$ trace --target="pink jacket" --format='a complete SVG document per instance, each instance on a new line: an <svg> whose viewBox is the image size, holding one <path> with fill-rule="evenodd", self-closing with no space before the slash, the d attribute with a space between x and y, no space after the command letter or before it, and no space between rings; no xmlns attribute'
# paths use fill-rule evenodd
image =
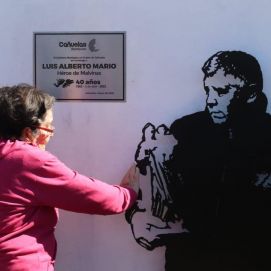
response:
<svg viewBox="0 0 271 271"><path fill-rule="evenodd" d="M95 179L86 177L70 169L61 162L54 156L48 152L41 150L37 147L20 141L13 142L9 141L0 141L0 271L52 271L56 253L56 243L54 235L55 226L58 218L57 208L80 213L108 215L120 213L129 208L136 198L136 194L132 189L107 184Z"/></svg>

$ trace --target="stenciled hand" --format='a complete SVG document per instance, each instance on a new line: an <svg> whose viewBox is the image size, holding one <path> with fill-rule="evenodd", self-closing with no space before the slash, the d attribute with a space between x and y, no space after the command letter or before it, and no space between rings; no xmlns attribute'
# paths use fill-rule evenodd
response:
<svg viewBox="0 0 271 271"><path fill-rule="evenodd" d="M167 235L179 234L186 231L182 229L182 223L181 221L173 223L173 222L164 223L158 218L153 216L149 216L149 214L143 209L139 209L133 214L131 226L134 238L138 244L148 250L152 250L160 246L166 245L167 241ZM163 238L160 237L163 236Z"/></svg>

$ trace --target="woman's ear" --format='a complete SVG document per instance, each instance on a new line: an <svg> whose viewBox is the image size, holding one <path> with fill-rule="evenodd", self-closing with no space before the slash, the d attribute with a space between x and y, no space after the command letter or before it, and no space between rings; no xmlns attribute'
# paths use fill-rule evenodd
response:
<svg viewBox="0 0 271 271"><path fill-rule="evenodd" d="M34 138L31 128L27 127L25 127L22 132L21 140L22 139L24 141L32 143L34 139Z"/></svg>

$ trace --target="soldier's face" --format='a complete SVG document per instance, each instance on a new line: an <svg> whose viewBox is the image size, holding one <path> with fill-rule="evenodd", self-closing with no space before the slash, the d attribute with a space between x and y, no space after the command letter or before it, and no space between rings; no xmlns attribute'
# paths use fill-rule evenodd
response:
<svg viewBox="0 0 271 271"><path fill-rule="evenodd" d="M229 117L229 108L232 102L235 98L236 93L244 86L244 81L237 77L237 78L230 74L225 75L223 69L219 69L212 77L207 77L204 82L204 88L206 92L207 96L206 102L206 106L214 123L219 124L225 123Z"/></svg>

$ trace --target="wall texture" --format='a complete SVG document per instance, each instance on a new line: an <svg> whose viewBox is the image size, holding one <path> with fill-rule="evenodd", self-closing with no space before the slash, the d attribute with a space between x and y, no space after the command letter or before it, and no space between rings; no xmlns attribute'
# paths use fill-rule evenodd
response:
<svg viewBox="0 0 271 271"><path fill-rule="evenodd" d="M248 52L258 59L262 67L264 78L264 89L269 99L271 86L271 61L270 46L271 40L269 28L271 21L269 0L254 1L250 0L173 0L169 1L119 0L46 0L12 0L1 1L0 13L1 50L0 81L1 85L33 82L33 32L54 31L127 31L126 78L126 102L57 102L55 108L55 124L57 128L55 136L48 146L48 150L56 155L70 167L86 175L91 175L110 183L118 183L126 170L134 158L134 153L141 136L141 129L146 122L150 121L156 125L162 123L170 124L176 118L204 108L205 97L202 85L201 66L208 57L219 50L240 50ZM125 221L123 215L104 217L68 213L63 211L60 215L60 221L57 228L58 250L56 270L83 271L89 270L96 271L104 270L129 271L145 270L152 271L164 270L164 247L149 252L137 245L131 235L129 226Z"/></svg>

